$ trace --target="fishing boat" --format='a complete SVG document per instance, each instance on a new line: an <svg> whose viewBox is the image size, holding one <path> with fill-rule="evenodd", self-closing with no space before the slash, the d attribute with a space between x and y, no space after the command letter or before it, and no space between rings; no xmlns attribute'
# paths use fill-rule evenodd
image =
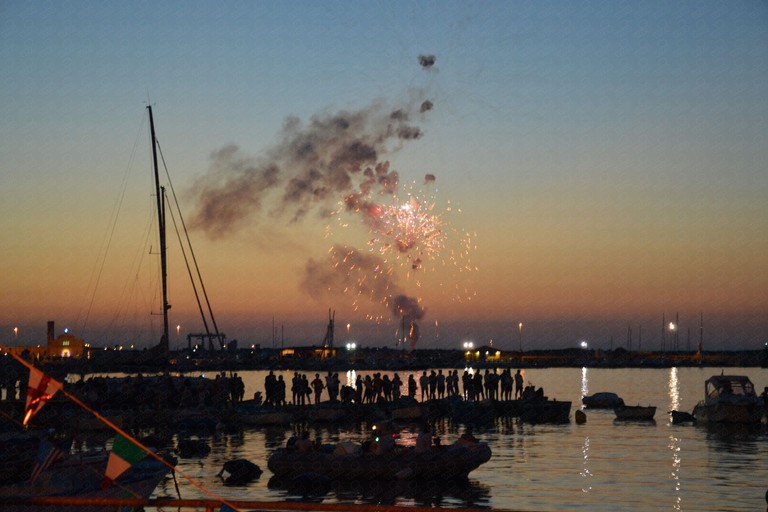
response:
<svg viewBox="0 0 768 512"><path fill-rule="evenodd" d="M617 420L646 421L653 421L656 410L656 406L642 406L638 405L634 406L624 406L614 408L614 412Z"/></svg>
<svg viewBox="0 0 768 512"><path fill-rule="evenodd" d="M705 392L704 399L697 403L693 411L693 415L697 422L711 423L759 424L765 412L763 400L756 394L753 383L747 376L735 375L721 375L714 375L705 381Z"/></svg>
<svg viewBox="0 0 768 512"><path fill-rule="evenodd" d="M416 480L424 480L466 478L470 472L491 459L492 452L490 447L484 441L473 443L455 443L449 446L434 447L427 451L418 454L413 447L398 447L386 453L372 453L359 450L340 450L332 445L323 445L320 449L303 452L295 449L281 448L275 451L268 459L268 467L276 477L293 478L309 474L322 474L325 478L334 479L392 481L407 479Z"/></svg>

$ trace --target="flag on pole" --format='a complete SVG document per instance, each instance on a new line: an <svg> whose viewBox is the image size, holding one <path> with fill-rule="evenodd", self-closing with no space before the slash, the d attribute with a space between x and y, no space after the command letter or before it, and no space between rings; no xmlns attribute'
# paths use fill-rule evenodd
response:
<svg viewBox="0 0 768 512"><path fill-rule="evenodd" d="M30 373L26 399L25 414L22 425L26 426L30 419L40 410L47 400L53 397L58 390L62 389L63 385L34 367L30 367Z"/></svg>
<svg viewBox="0 0 768 512"><path fill-rule="evenodd" d="M35 460L35 465L31 473L30 478L31 483L35 482L42 472L43 472L55 462L61 458L63 451L61 447L57 446L46 440L42 439L38 448L38 453Z"/></svg>
<svg viewBox="0 0 768 512"><path fill-rule="evenodd" d="M148 452L119 433L115 438L109 457L102 487L107 487L132 465L146 457Z"/></svg>

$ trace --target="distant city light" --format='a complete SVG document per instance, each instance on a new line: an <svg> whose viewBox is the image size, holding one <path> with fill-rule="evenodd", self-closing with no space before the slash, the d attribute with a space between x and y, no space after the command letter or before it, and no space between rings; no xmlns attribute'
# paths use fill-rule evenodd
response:
<svg viewBox="0 0 768 512"><path fill-rule="evenodd" d="M467 341L463 342L463 347L468 350L473 348L474 347L474 343L471 341Z"/></svg>
<svg viewBox="0 0 768 512"><path fill-rule="evenodd" d="M580 343L580 345L582 349L586 349L588 348L588 344L586 340L582 340Z"/></svg>
<svg viewBox="0 0 768 512"><path fill-rule="evenodd" d="M346 349L349 351L355 350L356 348L356 343L354 342L350 342L346 344Z"/></svg>

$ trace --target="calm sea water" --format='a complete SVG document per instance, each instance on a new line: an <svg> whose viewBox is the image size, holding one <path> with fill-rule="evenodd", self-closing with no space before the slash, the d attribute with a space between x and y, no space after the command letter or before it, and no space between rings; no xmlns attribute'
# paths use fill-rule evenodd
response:
<svg viewBox="0 0 768 512"><path fill-rule="evenodd" d="M621 369L554 368L525 370L526 381L544 389L547 397L573 401L570 425L527 425L512 419L499 419L490 425L472 428L475 436L491 445L494 454L490 461L471 473L466 486L369 486L361 487L340 486L314 499L325 502L366 503L514 509L526 511L577 510L601 511L632 510L744 511L766 509L765 494L768 487L768 431L765 425L755 428L709 428L702 426L671 424L668 411L675 409L690 412L703 393L705 379L721 370L713 368ZM270 454L294 433L283 428L252 428L238 434L221 434L210 437L211 453L203 459L180 459L178 468L222 497L263 501L299 500L302 495L273 483L266 462ZM615 422L613 411L587 410L587 423L577 425L572 416L581 405L581 396L607 390L621 395L627 404L655 405L657 410L655 423ZM224 487L217 475L225 461L245 457L265 470L260 479L244 487ZM312 436L330 442L347 439L359 440L366 434L367 424L351 427L330 425L311 429ZM729 368L726 373L749 375L759 391L768 384L768 370L759 368ZM246 384L246 397L262 390L266 371L240 372ZM445 420L435 426L447 444L464 432L466 426ZM203 492L179 477L182 498L205 497ZM157 489L157 496L176 497L172 480ZM417 426L402 425L402 443L413 439ZM283 372L288 383L293 372ZM404 382L409 372L398 372Z"/></svg>

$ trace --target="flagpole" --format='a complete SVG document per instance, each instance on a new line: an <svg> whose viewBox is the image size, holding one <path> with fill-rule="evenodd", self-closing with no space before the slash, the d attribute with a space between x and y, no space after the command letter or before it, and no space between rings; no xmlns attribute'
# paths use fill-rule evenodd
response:
<svg viewBox="0 0 768 512"><path fill-rule="evenodd" d="M202 491L236 510L226 499L218 495L170 463L161 456L148 448L142 443L96 411L75 396L65 390L63 384L55 379L50 378L50 381L58 384L62 393L75 403L89 412L116 432L132 442L152 457L173 471L177 472L191 483ZM43 372L31 364L9 350L4 345L0 345L0 351L4 351L10 355L17 361L26 367L31 371Z"/></svg>

